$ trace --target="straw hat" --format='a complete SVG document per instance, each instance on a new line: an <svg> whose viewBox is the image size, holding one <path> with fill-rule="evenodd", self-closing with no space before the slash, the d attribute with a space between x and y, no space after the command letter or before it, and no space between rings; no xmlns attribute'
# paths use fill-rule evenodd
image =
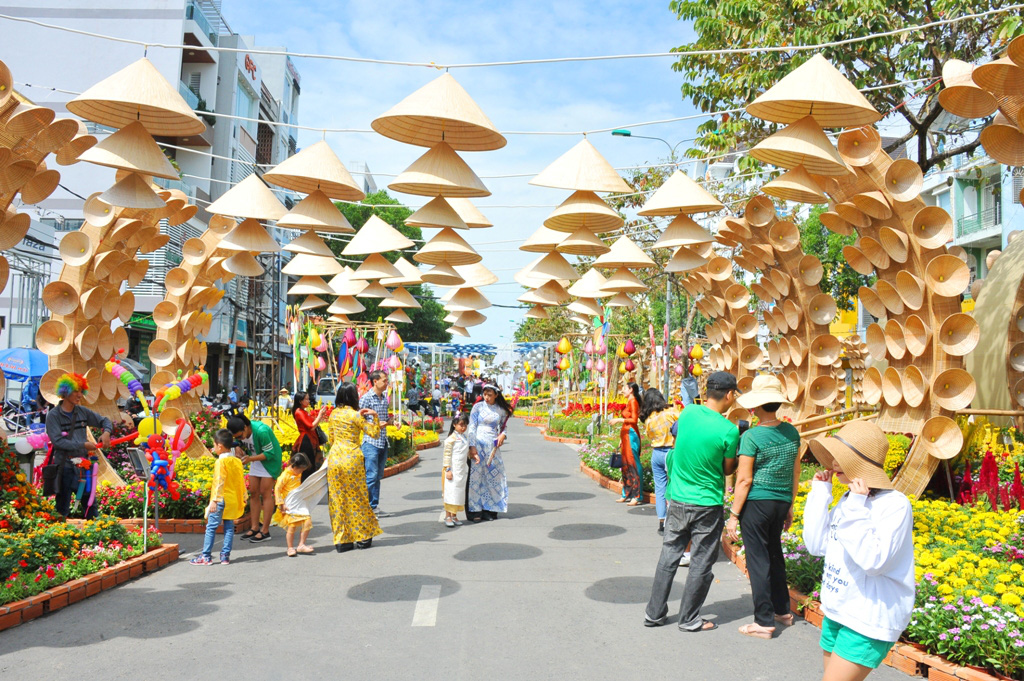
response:
<svg viewBox="0 0 1024 681"><path fill-rule="evenodd" d="M655 262L648 256L634 243L627 236L622 236L613 243L609 252L600 256L594 261L593 266L607 268L626 268L641 269L655 266Z"/></svg>
<svg viewBox="0 0 1024 681"><path fill-rule="evenodd" d="M886 269L892 264L888 254L879 242L873 238L865 236L860 239L860 248L864 255L874 266L880 270Z"/></svg>
<svg viewBox="0 0 1024 681"><path fill-rule="evenodd" d="M14 93L13 80L10 70L4 62L0 61L0 106L6 105Z"/></svg>
<svg viewBox="0 0 1024 681"><path fill-rule="evenodd" d="M386 298L380 304L381 307L392 308L401 308L414 309L422 307L404 287L398 287ZM481 307L475 309L483 309L483 307L489 307L490 303L482 296L480 296L486 304Z"/></svg>
<svg viewBox="0 0 1024 681"><path fill-rule="evenodd" d="M938 331L937 340L939 344L946 353L953 356L966 356L976 347L980 339L980 328L973 316L965 313L956 313L947 317L942 323Z"/></svg>
<svg viewBox="0 0 1024 681"><path fill-rule="evenodd" d="M296 275L310 275L333 276L343 272L343 266L333 255L329 257L304 254L296 254L282 269L283 274Z"/></svg>
<svg viewBox="0 0 1024 681"><path fill-rule="evenodd" d="M415 195L472 198L489 196L490 192L478 177L453 149L450 145L442 141L434 145L388 185L391 190Z"/></svg>
<svg viewBox="0 0 1024 681"><path fill-rule="evenodd" d="M769 340L766 344L765 349L767 353L770 365L777 367L783 364L780 353L779 341L775 340Z"/></svg>
<svg viewBox="0 0 1024 681"><path fill-rule="evenodd" d="M762 195L756 195L746 202L744 210L744 218L745 222L754 227L765 227L775 218L776 214L775 207L771 200Z"/></svg>
<svg viewBox="0 0 1024 681"><path fill-rule="evenodd" d="M851 172L833 145L812 116L806 116L794 122L760 142L749 152L750 156L769 164L789 169L803 165L808 172L818 175L831 176L845 176Z"/></svg>
<svg viewBox="0 0 1024 681"><path fill-rule="evenodd" d="M684 171L677 169L663 185L647 199L643 206L637 213L642 216L668 216L706 212L716 212L725 208L723 204L687 175Z"/></svg>
<svg viewBox="0 0 1024 681"><path fill-rule="evenodd" d="M357 314L365 310L365 307L355 298L351 296L338 296L332 304L328 308L328 312L334 314L342 314L346 315L353 314Z"/></svg>
<svg viewBox="0 0 1024 681"><path fill-rule="evenodd" d="M141 123L136 121L110 135L80 155L78 159L98 165L136 172L146 175L176 180L180 177L167 158Z"/></svg>
<svg viewBox="0 0 1024 681"><path fill-rule="evenodd" d="M924 375L916 365L910 365L904 369L901 383L903 400L905 400L908 406L914 408L918 407L924 402L928 389L928 384Z"/></svg>
<svg viewBox="0 0 1024 681"><path fill-rule="evenodd" d="M610 251L610 247L605 244L595 233L586 228L582 227L563 239L555 248L558 253L588 256L598 256Z"/></svg>
<svg viewBox="0 0 1024 681"><path fill-rule="evenodd" d="M401 272L385 258L380 254L373 253L367 256L357 269L349 276L353 279L372 280L378 280L400 276ZM367 295L365 288L360 295Z"/></svg>
<svg viewBox="0 0 1024 681"><path fill-rule="evenodd" d="M680 246L675 251L665 266L664 271L672 273L690 271L706 264L707 260L690 249L686 247Z"/></svg>
<svg viewBox="0 0 1024 681"><path fill-rule="evenodd" d="M520 245L519 250L528 252L545 253L549 253L554 251L559 243L569 236L563 232L556 231L544 226L538 229Z"/></svg>
<svg viewBox="0 0 1024 681"><path fill-rule="evenodd" d="M824 204L828 202L828 198L803 166L797 166L762 186L761 191L770 196L789 201L813 204Z"/></svg>
<svg viewBox="0 0 1024 681"><path fill-rule="evenodd" d="M861 421L844 424L835 436L811 438L808 442L811 451L820 464L827 469L834 469L836 462L847 477L861 479L872 489L892 489L893 485L884 470L884 464L889 445L885 432L874 423Z"/></svg>
<svg viewBox="0 0 1024 681"><path fill-rule="evenodd" d="M869 217L881 220L887 219L892 216L892 210L890 205L881 191L868 191L853 196L852 200L855 206L862 212Z"/></svg>
<svg viewBox="0 0 1024 681"><path fill-rule="evenodd" d="M943 64L942 71L943 87L938 96L940 104L945 110L957 116L969 119L984 118L995 112L997 105L995 97L989 92L975 84L972 75L974 68L972 64L956 59L950 59Z"/></svg>
<svg viewBox="0 0 1024 681"><path fill-rule="evenodd" d="M40 325L35 337L36 347L46 355L53 356L62 354L70 345L73 339L68 327L62 322L57 320L49 320Z"/></svg>
<svg viewBox="0 0 1024 681"><path fill-rule="evenodd" d="M120 263L128 257L124 254L115 250L111 250L98 254L95 259L94 273L97 278L103 280L107 279L109 276Z"/></svg>
<svg viewBox="0 0 1024 681"><path fill-rule="evenodd" d="M284 246L283 250L298 254L314 255L324 257L334 257L334 253L326 243L312 230L304 233Z"/></svg>
<svg viewBox="0 0 1024 681"><path fill-rule="evenodd" d="M731 277L733 271L732 262L724 257L717 256L710 259L707 266L707 272L714 281L725 281Z"/></svg>
<svg viewBox="0 0 1024 681"><path fill-rule="evenodd" d="M276 252L281 250L280 245L256 219L246 219L241 222L227 235L221 239L218 248L234 251L263 252Z"/></svg>
<svg viewBox="0 0 1024 681"><path fill-rule="evenodd" d="M776 123L791 123L806 116L812 116L819 127L851 127L871 124L881 119L881 115L856 88L819 52L793 70L745 108L748 113L759 118Z"/></svg>
<svg viewBox="0 0 1024 681"><path fill-rule="evenodd" d="M835 233L844 236L850 236L853 232L853 226L836 212L832 211L827 211L819 215L819 219L826 228Z"/></svg>
<svg viewBox="0 0 1024 681"><path fill-rule="evenodd" d="M758 297L758 299L767 303L775 302L778 296L776 291L767 287L760 282L756 282L750 285L752 293ZM763 276L761 282L765 281Z"/></svg>
<svg viewBox="0 0 1024 681"><path fill-rule="evenodd" d="M60 181L60 173L55 170L42 170L38 172L21 187L21 199L26 204L32 205L37 204L45 200L54 192Z"/></svg>
<svg viewBox="0 0 1024 681"><path fill-rule="evenodd" d="M875 288L878 297L886 310L897 316L902 315L905 309L905 304L896 287L888 281L880 279L876 282ZM908 293L914 293L911 289Z"/></svg>
<svg viewBox="0 0 1024 681"><path fill-rule="evenodd" d="M132 263L132 270L127 279L127 284L131 289L141 283L148 271L149 264L149 260L137 260Z"/></svg>
<svg viewBox="0 0 1024 681"><path fill-rule="evenodd" d="M783 252L788 252L800 246L800 231L794 223L789 221L779 221L772 226L769 232L769 237L772 247L777 250Z"/></svg>
<svg viewBox="0 0 1024 681"><path fill-rule="evenodd" d="M342 255L367 255L411 248L415 247L415 243L382 219L372 214L342 251ZM396 274L388 276L399 276Z"/></svg>
<svg viewBox="0 0 1024 681"><path fill-rule="evenodd" d="M528 184L577 191L628 193L634 191L585 137L576 145L552 163L528 183Z"/></svg>
<svg viewBox="0 0 1024 681"><path fill-rule="evenodd" d="M87 319L91 319L99 315L102 307L102 304L106 294L106 288L103 286L97 286L89 289L82 294L80 298L81 313Z"/></svg>
<svg viewBox="0 0 1024 681"><path fill-rule="evenodd" d="M167 218L168 224L175 226L183 224L194 217L195 217L198 212L198 206L194 205L185 205L178 211Z"/></svg>
<svg viewBox="0 0 1024 681"><path fill-rule="evenodd" d="M907 234L900 230L885 226L880 229L879 233L881 245L887 255L893 260L901 264L906 263L909 256L909 240Z"/></svg>
<svg viewBox="0 0 1024 681"><path fill-rule="evenodd" d="M47 308L56 315L71 315L79 308L79 296L75 287L65 281L52 281L44 287L42 294L42 301Z"/></svg>
<svg viewBox="0 0 1024 681"><path fill-rule="evenodd" d="M1019 342L1011 346L1008 357L1008 363L1013 370L1017 372L1024 372L1024 342Z"/></svg>
<svg viewBox="0 0 1024 681"><path fill-rule="evenodd" d="M807 397L810 402L818 406L827 406L833 404L837 398L838 383L835 377L828 375L820 375L812 380L807 389Z"/></svg>
<svg viewBox="0 0 1024 681"><path fill-rule="evenodd" d="M101 317L104 322L109 322L118 316L120 304L120 295L117 289L112 287L106 290L101 307Z"/></svg>
<svg viewBox="0 0 1024 681"><path fill-rule="evenodd" d="M438 196L431 200L405 219L405 224L414 226L440 228L468 229L468 226L443 197Z"/></svg>
<svg viewBox="0 0 1024 681"><path fill-rule="evenodd" d="M401 275L397 277L383 279L379 282L385 286L400 286L417 285L423 283L422 275L418 268L403 257L399 257L394 264L396 268L400 271ZM469 265L460 267L471 268L477 265ZM471 284L475 286L482 286L487 284ZM494 281L488 282L493 283L498 280L495 276Z"/></svg>
<svg viewBox="0 0 1024 681"><path fill-rule="evenodd" d="M964 293L970 283L970 270L966 263L954 256L946 254L938 256L930 261L926 269L925 275L928 286L936 295L949 297L957 297Z"/></svg>
<svg viewBox="0 0 1024 681"><path fill-rule="evenodd" d="M444 228L419 249L412 257L417 262L435 265L445 263L452 265L464 265L480 262L483 258L468 243L451 228ZM545 258L556 257L561 258L556 254L550 254Z"/></svg>
<svg viewBox="0 0 1024 681"><path fill-rule="evenodd" d="M594 317L600 317L603 313L603 308L597 300L592 298L580 298L569 304L567 309L580 315L589 320Z"/></svg>
<svg viewBox="0 0 1024 681"><path fill-rule="evenodd" d="M764 355L762 349L755 344L744 345L740 351L738 360L740 365L746 369L755 370L760 368L764 361Z"/></svg>
<svg viewBox="0 0 1024 681"><path fill-rule="evenodd" d="M140 175L136 173L128 173L125 177L108 189L100 194L98 198L110 206L141 209L145 210L165 207L166 203L155 193L148 182Z"/></svg>
<svg viewBox="0 0 1024 681"><path fill-rule="evenodd" d="M606 307L632 308L636 306L636 302L625 292L620 292L611 297L605 304Z"/></svg>
<svg viewBox="0 0 1024 681"><path fill-rule="evenodd" d="M954 420L944 416L936 416L927 420L921 428L920 439L927 453L932 456L939 459L951 459L958 455L964 446L963 434L959 426Z"/></svg>
<svg viewBox="0 0 1024 681"><path fill-rule="evenodd" d="M571 295L583 298L601 298L609 296L609 292L603 289L608 280L597 270L593 268L586 271L568 290Z"/></svg>
<svg viewBox="0 0 1024 681"><path fill-rule="evenodd" d="M865 256L863 252L857 247L852 245L842 247L842 257L850 267L860 274L867 276L874 274L874 266Z"/></svg>
<svg viewBox="0 0 1024 681"><path fill-rule="evenodd" d="M139 252L145 254L151 253L165 246L169 243L170 238L170 234L157 234L139 246Z"/></svg>
<svg viewBox="0 0 1024 681"><path fill-rule="evenodd" d="M625 267L618 267L606 281L603 287L605 291L613 293L638 293L648 290L648 286L640 281L630 270Z"/></svg>
<svg viewBox="0 0 1024 681"><path fill-rule="evenodd" d="M99 358L105 360L111 357L114 351L114 340L112 331L108 325L101 325L98 327L97 350Z"/></svg>
<svg viewBox="0 0 1024 681"><path fill-rule="evenodd" d="M885 172L885 181L884 186L889 195L898 202L909 202L914 200L918 197L923 186L923 174L919 165L915 161L904 158L893 161Z"/></svg>
<svg viewBox="0 0 1024 681"><path fill-rule="evenodd" d="M321 140L303 149L264 174L264 179L269 183L306 194L320 191L332 198L345 201L361 201L366 195L325 140Z"/></svg>
<svg viewBox="0 0 1024 681"><path fill-rule="evenodd" d="M441 286L461 286L465 284L465 279L453 266L447 263L441 263L436 265L422 274L422 278L424 282L434 284Z"/></svg>
<svg viewBox="0 0 1024 681"><path fill-rule="evenodd" d="M318 308L328 306L328 302L315 295L308 295L299 306L299 309L304 311Z"/></svg>
<svg viewBox="0 0 1024 681"><path fill-rule="evenodd" d="M974 379L966 370L955 368L944 371L936 376L932 383L932 392L934 401L940 408L955 411L966 408L974 398L976 391L976 384Z"/></svg>
<svg viewBox="0 0 1024 681"><path fill-rule="evenodd" d="M19 102L6 122L6 132L20 138L28 138L47 127L54 120L55 114L53 109L24 102Z"/></svg>
<svg viewBox="0 0 1024 681"><path fill-rule="evenodd" d="M624 223L623 218L592 191L577 190L558 206L544 221L545 226L557 231L572 232L582 229L595 233L602 233L615 231L621 228Z"/></svg>
<svg viewBox="0 0 1024 681"><path fill-rule="evenodd" d="M946 250L948 254L953 255L958 258L965 262L968 262L969 257L965 250L961 246L955 245L947 246Z"/></svg>
<svg viewBox="0 0 1024 681"><path fill-rule="evenodd" d="M453 148L464 151L487 151L503 148L506 144L506 140L459 83L449 73L445 73L414 92L371 123L373 129L386 137L417 146L432 146L441 140L449 143Z"/></svg>
<svg viewBox="0 0 1024 681"><path fill-rule="evenodd" d="M752 314L746 313L737 318L735 324L735 334L741 339L748 340L754 338L757 334L758 324L756 319Z"/></svg>
<svg viewBox="0 0 1024 681"><path fill-rule="evenodd" d="M782 382L773 374L759 374L753 378L752 387L737 398L737 403L742 407L749 410L771 403L792 404L785 393Z"/></svg>
<svg viewBox="0 0 1024 681"><path fill-rule="evenodd" d="M842 220L854 227L862 229L871 225L871 219L851 201L839 203L835 207L835 211Z"/></svg>
<svg viewBox="0 0 1024 681"><path fill-rule="evenodd" d="M571 297L564 287L556 281L548 281L542 285L528 292L516 300L520 302L524 302L536 305L551 306L560 304L569 300Z"/></svg>
<svg viewBox="0 0 1024 681"><path fill-rule="evenodd" d="M889 319L884 328L884 342L886 349L891 357L896 360L900 360L906 355L907 347L905 333L901 324L897 320Z"/></svg>
<svg viewBox="0 0 1024 681"><path fill-rule="evenodd" d="M254 172L234 186L207 207L207 212L219 215L260 220L278 220L284 217L288 211L267 186Z"/></svg>
<svg viewBox="0 0 1024 681"><path fill-rule="evenodd" d="M652 247L653 249L672 248L713 242L714 238L709 232L685 215L679 215L669 223L665 230L658 240Z"/></svg>
<svg viewBox="0 0 1024 681"><path fill-rule="evenodd" d="M925 295L925 284L923 280L906 270L900 270L896 276L896 291L905 306L913 310L919 310L924 303Z"/></svg>
<svg viewBox="0 0 1024 681"><path fill-rule="evenodd" d="M953 225L951 215L939 206L927 206L918 211L913 218L911 234L922 247L931 249L940 248L953 238Z"/></svg>
<svg viewBox="0 0 1024 681"><path fill-rule="evenodd" d="M458 312L470 310L479 310L488 308L492 305L489 300L473 288L460 288L455 290L454 295L448 300L444 306L445 310Z"/></svg>
<svg viewBox="0 0 1024 681"><path fill-rule="evenodd" d="M1017 166L1024 165L1024 133L1001 112L997 113L993 122L983 129L980 136L981 143L988 155L997 161L1006 165ZM1018 71L1024 73L1024 69L1016 67Z"/></svg>
<svg viewBox="0 0 1024 681"><path fill-rule="evenodd" d="M782 306L782 310L790 329L796 330L799 326L802 320L802 309L798 306L796 302L791 299L787 299Z"/></svg>
<svg viewBox="0 0 1024 681"><path fill-rule="evenodd" d="M329 233L354 233L354 229L338 208L323 191L313 191L276 222L278 226L312 230Z"/></svg>
<svg viewBox="0 0 1024 681"><path fill-rule="evenodd" d="M537 305L530 308L525 314L525 318L540 319L549 319L550 317L548 313L544 307Z"/></svg>
<svg viewBox="0 0 1024 681"><path fill-rule="evenodd" d="M391 312L389 315L385 317L385 320L393 323L412 323L413 321L403 309L399 308Z"/></svg>
<svg viewBox="0 0 1024 681"><path fill-rule="evenodd" d="M484 315L476 311L467 311L458 313L458 315L454 323L455 326L459 326L465 328L481 324L487 319Z"/></svg>
<svg viewBox="0 0 1024 681"><path fill-rule="evenodd" d="M241 251L230 257L224 260L221 265L224 270L235 275L247 277L253 277L262 275L265 270L249 251Z"/></svg>
<svg viewBox="0 0 1024 681"><path fill-rule="evenodd" d="M70 165L76 163L80 155L85 151L97 143L97 138L93 135L89 134L88 129L84 122L75 120L76 129L71 140L56 150L56 159L58 164L64 166ZM0 99L2 99L2 93L0 93Z"/></svg>
<svg viewBox="0 0 1024 681"><path fill-rule="evenodd" d="M1008 56L977 66L970 75L975 84L996 96L1012 96L1024 91L1024 70Z"/></svg>
<svg viewBox="0 0 1024 681"><path fill-rule="evenodd" d="M844 131L839 137L837 143L839 154L849 166L862 167L871 164L881 150L881 140L877 130L873 127L863 126Z"/></svg>
<svg viewBox="0 0 1024 681"><path fill-rule="evenodd" d="M810 321L816 324L823 325L829 324L837 314L837 309L836 304L832 297L826 293L820 293L811 298L808 305L807 316Z"/></svg>
<svg viewBox="0 0 1024 681"><path fill-rule="evenodd" d="M925 321L919 315L913 314L908 316L904 323L903 330L906 350L914 357L920 357L928 350L931 337L931 331L926 325Z"/></svg>
<svg viewBox="0 0 1024 681"><path fill-rule="evenodd" d="M815 337L811 342L809 349L809 353L818 365L831 366L839 357L841 350L839 339L829 334L822 334Z"/></svg>
<svg viewBox="0 0 1024 681"><path fill-rule="evenodd" d="M745 308L750 300L750 293L744 285L740 284L735 284L726 289L724 295L726 303L730 308L735 309Z"/></svg>
<svg viewBox="0 0 1024 681"><path fill-rule="evenodd" d="M288 295L314 295L319 294L328 295L332 295L333 291L323 279L318 276L308 275L302 277L286 291Z"/></svg>

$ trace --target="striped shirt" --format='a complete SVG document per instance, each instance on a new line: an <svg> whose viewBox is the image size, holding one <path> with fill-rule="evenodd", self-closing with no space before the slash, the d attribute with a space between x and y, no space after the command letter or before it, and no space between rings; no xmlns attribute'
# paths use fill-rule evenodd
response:
<svg viewBox="0 0 1024 681"><path fill-rule="evenodd" d="M361 397L359 404L360 409L368 408L377 413L381 427L378 437L370 437L364 433L364 442L370 443L377 447L382 448L387 446L387 440L385 424L388 417L389 402L387 398L384 394L378 395L375 391L371 389Z"/></svg>

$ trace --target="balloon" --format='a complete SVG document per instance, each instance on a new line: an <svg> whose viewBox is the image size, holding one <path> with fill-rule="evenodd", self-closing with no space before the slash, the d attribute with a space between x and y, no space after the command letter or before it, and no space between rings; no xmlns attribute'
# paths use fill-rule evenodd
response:
<svg viewBox="0 0 1024 681"><path fill-rule="evenodd" d="M631 339L627 339L623 345L623 350L627 356L632 356L636 351L635 345Z"/></svg>
<svg viewBox="0 0 1024 681"><path fill-rule="evenodd" d="M583 351L585 354L589 355L593 354L594 350L594 345L592 340L588 339L584 346Z"/></svg>
<svg viewBox="0 0 1024 681"><path fill-rule="evenodd" d="M676 345L673 350L673 357L678 360L683 358L684 352L681 346Z"/></svg>
<svg viewBox="0 0 1024 681"><path fill-rule="evenodd" d="M691 347L689 354L689 357L694 360L700 360L704 355L703 348L698 344L696 344Z"/></svg>
<svg viewBox="0 0 1024 681"><path fill-rule="evenodd" d="M572 348L570 343L567 337L563 336L558 343L556 347L556 351L560 354L564 355L570 352Z"/></svg>
<svg viewBox="0 0 1024 681"><path fill-rule="evenodd" d="M159 419L154 416L147 416L141 420L138 426L138 436L135 441L135 444L141 444L148 441L150 437L157 435L162 433L162 425Z"/></svg>
<svg viewBox="0 0 1024 681"><path fill-rule="evenodd" d="M15 447L16 451L20 454L26 455L34 451L34 449L27 439L25 439L16 441Z"/></svg>
<svg viewBox="0 0 1024 681"><path fill-rule="evenodd" d="M699 364L695 364L690 372L694 377L699 377L703 372L702 368Z"/></svg>
<svg viewBox="0 0 1024 681"><path fill-rule="evenodd" d="M478 369L482 367L482 363L481 360L474 360L473 365L473 367Z"/></svg>

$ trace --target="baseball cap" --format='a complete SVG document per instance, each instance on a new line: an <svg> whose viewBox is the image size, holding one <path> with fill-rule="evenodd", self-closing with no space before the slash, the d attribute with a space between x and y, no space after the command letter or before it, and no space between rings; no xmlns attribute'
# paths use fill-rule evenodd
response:
<svg viewBox="0 0 1024 681"><path fill-rule="evenodd" d="M706 384L707 389L711 390L728 391L733 390L738 392L737 385L737 378L732 374L725 371L713 372L707 379Z"/></svg>

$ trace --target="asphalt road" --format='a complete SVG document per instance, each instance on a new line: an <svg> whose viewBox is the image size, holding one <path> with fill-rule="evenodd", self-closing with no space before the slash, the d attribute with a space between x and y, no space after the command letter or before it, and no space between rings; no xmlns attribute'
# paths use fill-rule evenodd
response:
<svg viewBox="0 0 1024 681"><path fill-rule="evenodd" d="M730 562L720 558L703 616L721 624L714 632L682 633L674 626L686 568L680 569L670 605L670 625L648 630L641 623L661 545L652 505L628 509L578 471L578 458L570 446L547 442L516 419L503 452L510 480L510 510L496 521L448 529L439 521L441 448L422 451L419 466L383 482L381 506L395 515L381 520L385 533L374 540L372 549L339 554L333 550L326 504L314 512L314 556L285 557L283 532L275 527L267 543L236 542L230 566L194 567L186 561L203 543L199 535L168 535L165 540L179 543L184 557L172 566L0 634L0 678L33 679L345 679L614 679L670 678L727 680L816 679L822 675L818 630L801 620L768 642L743 636L735 629L753 618L748 582ZM883 666L872 679L907 679L903 674Z"/></svg>

